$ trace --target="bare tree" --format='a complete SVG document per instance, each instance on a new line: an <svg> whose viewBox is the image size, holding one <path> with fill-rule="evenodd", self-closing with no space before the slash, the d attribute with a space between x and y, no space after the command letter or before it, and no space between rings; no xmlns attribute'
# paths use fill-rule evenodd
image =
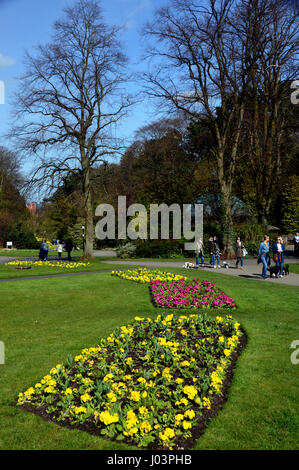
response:
<svg viewBox="0 0 299 470"><path fill-rule="evenodd" d="M272 184L279 177L281 165L281 152L283 132L289 116L285 106L286 88L299 72L295 64L298 59L298 15L294 15L288 1L280 0L210 0L204 3L198 0L173 0L170 5L157 11L154 21L145 27L145 35L156 40L157 46L151 46L147 52L152 64L145 76L147 93L152 97L158 99L160 107L164 103L166 112L180 110L199 123L208 121L215 142L209 150L215 161L219 186L222 197L223 218L222 225L225 251L229 257L232 253L232 223L230 203L237 159L243 157L251 166L255 177L257 196L264 213L268 215L272 197ZM244 152L244 128L247 128L248 146Z"/></svg>
<svg viewBox="0 0 299 470"><path fill-rule="evenodd" d="M195 0L173 0L171 6L159 9L152 24L146 24L145 34L157 40L158 46L149 48L149 56L152 60L152 67L145 77L148 94L166 104L168 110L179 110L197 121L208 121L215 139L215 144L210 150L215 160L219 186L222 197L224 246L228 256L233 255L232 240L232 222L230 201L236 161L244 114L246 87L246 77L243 66L244 52L247 46L240 37L236 36L232 25L238 13L233 0L210 0L205 3Z"/></svg>
<svg viewBox="0 0 299 470"><path fill-rule="evenodd" d="M295 124L296 107L290 103L291 84L299 75L298 55L299 49L298 15L294 14L290 2L279 0L269 0L265 6L264 0L242 0L240 4L241 24L247 24L250 18L253 17L251 29L246 32L250 45L249 52L256 55L254 66L246 70L250 86L246 109L246 118L244 122L244 132L246 152L246 158L255 186L259 222L266 223L269 217L271 205L282 174L282 165L287 163L288 157L288 142L290 133L298 132L298 120ZM257 12L262 12L258 20Z"/></svg>
<svg viewBox="0 0 299 470"><path fill-rule="evenodd" d="M56 188L64 178L71 174L79 174L84 198L86 243L85 244L85 257L92 256L94 234L93 221L93 209L91 193L92 167L120 151L122 145L113 135L115 126L126 114L132 102L123 87L126 80L125 71L127 60L122 51L118 38L118 28L108 26L104 23L98 1L94 0L78 0L74 6L65 9L65 17L55 23L51 44L38 46L35 56L26 53L26 72L22 79L16 98L15 109L16 122L9 136L16 140L18 146L30 156L36 155L34 170L30 179L32 184L45 188L46 183L49 189Z"/></svg>

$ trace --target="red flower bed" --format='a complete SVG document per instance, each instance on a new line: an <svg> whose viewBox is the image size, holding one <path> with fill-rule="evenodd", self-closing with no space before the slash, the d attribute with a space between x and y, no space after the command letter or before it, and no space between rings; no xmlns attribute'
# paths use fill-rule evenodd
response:
<svg viewBox="0 0 299 470"><path fill-rule="evenodd" d="M227 308L231 309L236 307L234 299L228 296L223 292L217 288L215 283L203 280L195 279L188 281L184 279L172 281L151 280L150 284L150 288L153 302L156 307L181 309L192 308Z"/></svg>

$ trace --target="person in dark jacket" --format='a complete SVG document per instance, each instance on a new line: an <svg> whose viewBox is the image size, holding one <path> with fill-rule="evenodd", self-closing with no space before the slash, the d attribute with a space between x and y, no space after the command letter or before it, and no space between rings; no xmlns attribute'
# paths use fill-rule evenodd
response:
<svg viewBox="0 0 299 470"><path fill-rule="evenodd" d="M44 240L41 247L39 254L39 259L43 261L47 261L48 260L48 256L49 246L46 240Z"/></svg>
<svg viewBox="0 0 299 470"><path fill-rule="evenodd" d="M279 273L279 277L282 277L284 260L284 256L285 246L281 237L278 237L272 248L273 254L273 259L276 264L276 266L280 269Z"/></svg>
<svg viewBox="0 0 299 470"><path fill-rule="evenodd" d="M213 240L211 243L211 262L213 265L215 269L216 267L216 261L217 259L218 267L219 269L220 267L220 249L218 240L216 236L215 237L214 235Z"/></svg>
<svg viewBox="0 0 299 470"><path fill-rule="evenodd" d="M67 239L65 245L65 251L67 252L68 256L67 260L70 261L72 260L71 256L71 252L72 252L74 246L72 241L71 239Z"/></svg>
<svg viewBox="0 0 299 470"><path fill-rule="evenodd" d="M210 257L210 264L212 264L212 249L213 237L210 237L208 241L208 250Z"/></svg>

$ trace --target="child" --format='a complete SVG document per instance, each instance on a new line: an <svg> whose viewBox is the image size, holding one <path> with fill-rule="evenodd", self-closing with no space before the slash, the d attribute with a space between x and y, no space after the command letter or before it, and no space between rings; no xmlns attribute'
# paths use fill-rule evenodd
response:
<svg viewBox="0 0 299 470"><path fill-rule="evenodd" d="M61 260L62 250L63 252L63 247L62 243L58 240L57 245L57 249L59 261Z"/></svg>

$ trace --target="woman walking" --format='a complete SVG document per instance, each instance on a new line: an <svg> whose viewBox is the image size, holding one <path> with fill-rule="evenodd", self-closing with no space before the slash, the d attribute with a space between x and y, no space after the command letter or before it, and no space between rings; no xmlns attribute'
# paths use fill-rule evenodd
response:
<svg viewBox="0 0 299 470"><path fill-rule="evenodd" d="M267 279L267 270L269 258L269 236L265 235L259 247L258 256L262 263L263 263L262 276L264 280Z"/></svg>
<svg viewBox="0 0 299 470"><path fill-rule="evenodd" d="M196 243L196 252L195 250L196 256L196 265L199 266L199 258L201 258L201 265L203 268L204 264L204 258L203 245L203 241L200 237Z"/></svg>
<svg viewBox="0 0 299 470"><path fill-rule="evenodd" d="M237 237L236 246L236 255L237 259L236 264L236 269L238 269L239 268L239 264L240 262L240 269L243 269L243 253L244 245L240 238L241 237Z"/></svg>
<svg viewBox="0 0 299 470"><path fill-rule="evenodd" d="M213 256L212 251L212 249L213 237L210 237L208 243L208 251L210 255L210 264L213 264L212 261Z"/></svg>
<svg viewBox="0 0 299 470"><path fill-rule="evenodd" d="M281 237L278 237L276 241L273 246L273 259L276 264L276 266L280 269L278 277L282 277L284 260L284 256L285 246Z"/></svg>
<svg viewBox="0 0 299 470"><path fill-rule="evenodd" d="M213 265L215 269L216 267L216 261L217 259L218 267L219 269L220 267L220 250L218 240L216 236L214 236L213 239L211 246L211 262Z"/></svg>

